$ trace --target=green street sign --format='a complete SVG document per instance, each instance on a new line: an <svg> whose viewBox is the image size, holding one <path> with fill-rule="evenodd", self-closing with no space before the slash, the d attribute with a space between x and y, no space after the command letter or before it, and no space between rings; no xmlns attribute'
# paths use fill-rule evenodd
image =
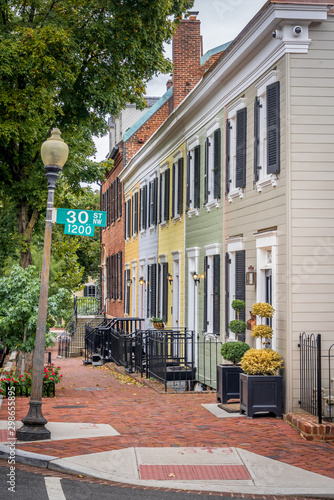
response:
<svg viewBox="0 0 334 500"><path fill-rule="evenodd" d="M81 225L85 226L86 225L96 227L106 227L106 212L104 211L83 210L73 209L69 209L57 208L57 214L56 223L61 224L67 224L80 226ZM64 234L78 234L76 233L68 232Z"/></svg>
<svg viewBox="0 0 334 500"><path fill-rule="evenodd" d="M95 226L87 224L75 224L65 223L65 225L64 234L68 234L82 236L89 236L93 237L94 235L94 230Z"/></svg>

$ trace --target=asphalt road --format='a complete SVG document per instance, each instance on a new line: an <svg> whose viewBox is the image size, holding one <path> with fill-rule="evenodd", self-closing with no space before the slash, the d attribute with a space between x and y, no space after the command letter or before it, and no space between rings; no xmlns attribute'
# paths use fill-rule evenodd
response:
<svg viewBox="0 0 334 500"><path fill-rule="evenodd" d="M222 495L209 495L183 492L179 492L156 490L140 489L129 487L121 487L110 485L93 484L94 482L81 481L76 479L47 476L43 475L43 470L39 473L33 473L15 469L15 480L13 473L12 477L7 475L11 473L9 467L0 467L0 496L1 500L28 500L91 500L93 499L104 500L212 500L216 498L231 500L231 497L226 497ZM11 484L6 482L13 478L13 487L15 491L10 491ZM237 496L232 500L238 500Z"/></svg>

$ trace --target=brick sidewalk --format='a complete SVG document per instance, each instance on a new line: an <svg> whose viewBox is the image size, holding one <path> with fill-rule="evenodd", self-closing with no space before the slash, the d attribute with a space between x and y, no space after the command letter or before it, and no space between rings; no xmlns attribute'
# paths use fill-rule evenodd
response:
<svg viewBox="0 0 334 500"><path fill-rule="evenodd" d="M307 442L288 424L281 419L259 417L254 419L238 418L217 418L200 405L217 402L215 393L196 393L174 394L159 393L129 377L121 375L105 366L101 367L84 366L81 358L63 359L55 359L57 351L53 350L53 362L61 368L61 372L64 376L61 383L57 385L56 398L44 399L43 414L49 422L82 422L111 424L121 436L24 444L17 446L23 450L57 456L61 458L129 447L169 447L173 446L194 447L238 447L272 459L278 460L334 479L334 468L333 461L334 443ZM16 412L17 421L27 414L29 400L17 397ZM0 420L5 420L7 413L6 401L4 401L0 413Z"/></svg>

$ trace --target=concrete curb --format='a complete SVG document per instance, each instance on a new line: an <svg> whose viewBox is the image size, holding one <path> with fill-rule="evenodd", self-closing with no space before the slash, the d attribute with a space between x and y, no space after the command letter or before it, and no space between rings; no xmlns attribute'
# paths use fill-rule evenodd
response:
<svg viewBox="0 0 334 500"><path fill-rule="evenodd" d="M15 458L15 462L21 463L42 468L48 468L50 462L59 458L57 457L29 452L21 450L15 448L15 456L11 452L11 448L6 445L0 444L0 459L8 460L11 457Z"/></svg>

